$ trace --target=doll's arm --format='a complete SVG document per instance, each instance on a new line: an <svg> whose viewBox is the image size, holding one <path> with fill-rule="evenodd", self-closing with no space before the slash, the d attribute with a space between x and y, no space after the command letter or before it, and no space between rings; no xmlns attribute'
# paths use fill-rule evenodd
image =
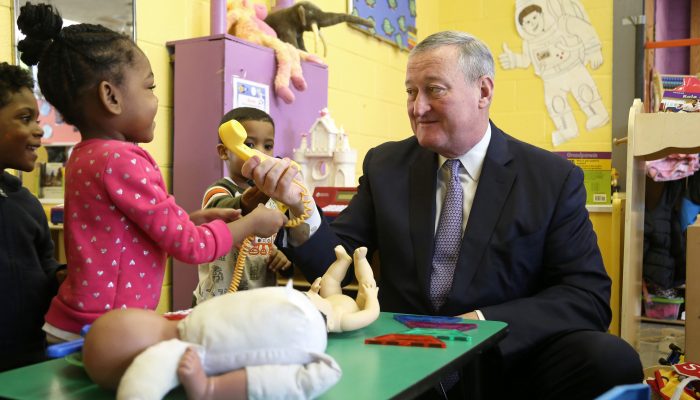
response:
<svg viewBox="0 0 700 400"><path fill-rule="evenodd" d="M329 389L339 381L342 373L340 368L333 358L324 354L315 354L316 361L303 365L267 365L246 367L247 376L248 398L252 400L257 399L303 399L316 398Z"/></svg>
<svg viewBox="0 0 700 400"><path fill-rule="evenodd" d="M134 359L121 379L117 392L117 400L145 400L152 399L157 400L161 399L171 390L179 385L177 370L180 359L188 347L192 347L192 344L176 339L171 339L151 346Z"/></svg>

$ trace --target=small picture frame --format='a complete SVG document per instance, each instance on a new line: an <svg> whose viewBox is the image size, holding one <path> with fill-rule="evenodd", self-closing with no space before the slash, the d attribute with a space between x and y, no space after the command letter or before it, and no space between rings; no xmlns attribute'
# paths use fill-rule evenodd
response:
<svg viewBox="0 0 700 400"><path fill-rule="evenodd" d="M270 91L268 85L244 79L234 75L232 82L233 82L233 108L244 107L250 107L262 110L269 114L270 102Z"/></svg>

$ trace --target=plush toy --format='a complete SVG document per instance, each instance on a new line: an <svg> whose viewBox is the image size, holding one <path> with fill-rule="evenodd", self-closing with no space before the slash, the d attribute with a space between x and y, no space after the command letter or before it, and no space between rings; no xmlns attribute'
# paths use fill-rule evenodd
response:
<svg viewBox="0 0 700 400"><path fill-rule="evenodd" d="M367 19L349 14L341 13L325 12L315 5L307 1L302 1L287 8L280 9L271 13L265 18L265 22L276 32L279 39L285 42L290 43L299 49L306 50L303 39L303 33L306 31L313 31L314 35L314 51L316 51L317 40L320 38L323 46L324 57L326 54L326 44L325 40L321 34L319 28L330 26L345 22L361 25L371 28L374 28L374 22Z"/></svg>
<svg viewBox="0 0 700 400"><path fill-rule="evenodd" d="M313 55L297 49L293 46L278 39L272 29L263 21L267 14L266 8L260 4L256 4L251 0L227 0L227 28L228 33L253 43L268 47L274 50L277 63L277 70L274 82L275 94L288 104L293 102L295 98L294 94L289 87L290 83L299 91L305 90L307 86L302 74L301 61L310 61L323 64L321 59Z"/></svg>

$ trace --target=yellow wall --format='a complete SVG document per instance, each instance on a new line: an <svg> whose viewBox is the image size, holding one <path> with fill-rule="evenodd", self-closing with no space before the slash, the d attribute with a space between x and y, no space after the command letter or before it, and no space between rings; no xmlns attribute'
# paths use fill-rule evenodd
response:
<svg viewBox="0 0 700 400"><path fill-rule="evenodd" d="M7 62L14 63L13 58L13 22L11 6L12 0L0 0L0 62Z"/></svg>

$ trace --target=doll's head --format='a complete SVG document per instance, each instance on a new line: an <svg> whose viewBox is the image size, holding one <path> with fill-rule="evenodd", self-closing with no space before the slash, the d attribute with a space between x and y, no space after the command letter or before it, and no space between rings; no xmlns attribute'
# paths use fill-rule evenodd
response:
<svg viewBox="0 0 700 400"><path fill-rule="evenodd" d="M76 126L81 132L82 138L101 137L117 132L118 139L136 142L147 142L152 140L153 121L157 107L157 99L153 94L153 75L147 58L130 38L100 25L88 24L77 24L62 28L63 20L51 5L28 3L21 7L16 26L27 37L18 43L22 61L28 65L38 65L38 82L43 95L62 115L65 121Z"/></svg>
<svg viewBox="0 0 700 400"><path fill-rule="evenodd" d="M37 157L36 150L41 144L40 140L43 133L37 122L38 113L37 102L33 92L34 83L30 71L4 62L0 64L0 173L6 168L18 169L26 172L33 170Z"/></svg>
<svg viewBox="0 0 700 400"><path fill-rule="evenodd" d="M131 309L117 309L100 316L91 326L85 338L83 349L83 361L87 373L93 381L103 388L116 389L122 376L135 357L149 347L162 341L177 338L177 321L171 321L151 310Z"/></svg>

